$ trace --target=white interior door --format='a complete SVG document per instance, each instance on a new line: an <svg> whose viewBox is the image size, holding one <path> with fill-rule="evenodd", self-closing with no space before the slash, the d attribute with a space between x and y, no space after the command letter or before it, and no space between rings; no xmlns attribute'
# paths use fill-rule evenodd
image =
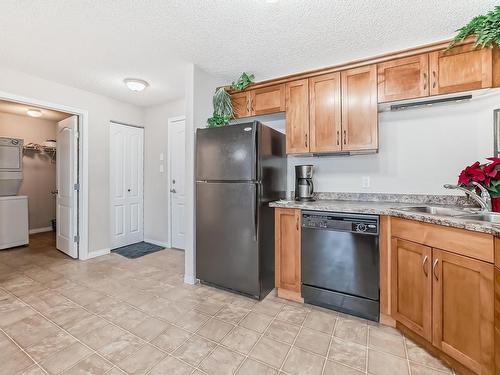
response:
<svg viewBox="0 0 500 375"><path fill-rule="evenodd" d="M75 188L77 182L78 164L77 154L78 146L78 116L72 116L58 123L57 140L56 177L57 187L56 210L57 229L56 236L56 245L57 249L74 258L78 258L78 245L76 237L78 230L77 210L78 206L77 201L78 197Z"/></svg>
<svg viewBox="0 0 500 375"><path fill-rule="evenodd" d="M173 248L184 249L185 245L185 164L185 119L169 122L169 159L170 181L170 212L171 234L171 244Z"/></svg>
<svg viewBox="0 0 500 375"><path fill-rule="evenodd" d="M144 130L140 128L113 123L110 124L110 166L111 222L112 239L111 247L116 248L143 241L143 152Z"/></svg>

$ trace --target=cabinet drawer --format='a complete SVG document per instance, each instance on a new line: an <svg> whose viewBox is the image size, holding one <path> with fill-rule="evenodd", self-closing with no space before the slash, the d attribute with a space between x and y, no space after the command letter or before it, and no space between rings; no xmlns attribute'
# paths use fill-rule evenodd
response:
<svg viewBox="0 0 500 375"><path fill-rule="evenodd" d="M403 219L397 218L391 220L391 232L393 236L429 246L449 251L457 254L462 255L491 263L494 263L494 240L492 235L455 228Z"/></svg>

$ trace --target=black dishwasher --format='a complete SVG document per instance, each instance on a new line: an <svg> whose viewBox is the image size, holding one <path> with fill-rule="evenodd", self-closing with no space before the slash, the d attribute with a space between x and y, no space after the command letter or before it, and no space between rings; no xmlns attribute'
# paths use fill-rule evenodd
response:
<svg viewBox="0 0 500 375"><path fill-rule="evenodd" d="M364 215L326 212L302 211L301 257L302 269L302 294L304 302L344 312L375 321L379 321L379 217L374 215Z"/></svg>

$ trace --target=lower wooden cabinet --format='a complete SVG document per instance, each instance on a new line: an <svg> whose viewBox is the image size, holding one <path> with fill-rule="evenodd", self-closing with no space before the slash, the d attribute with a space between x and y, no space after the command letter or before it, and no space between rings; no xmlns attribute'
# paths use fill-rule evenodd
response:
<svg viewBox="0 0 500 375"><path fill-rule="evenodd" d="M300 252L301 246L301 209L291 209L275 208L275 285L278 290L278 295L290 299L298 301L302 301L301 294L301 256Z"/></svg>

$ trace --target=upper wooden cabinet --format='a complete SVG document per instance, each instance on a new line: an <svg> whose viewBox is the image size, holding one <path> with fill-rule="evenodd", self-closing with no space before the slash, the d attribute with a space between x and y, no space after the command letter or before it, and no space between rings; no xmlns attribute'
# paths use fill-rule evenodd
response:
<svg viewBox="0 0 500 375"><path fill-rule="evenodd" d="M432 335L432 313L431 304L432 288L431 269L432 251L430 247L396 238L392 238L392 257L391 261L392 267L392 299L393 317L415 332L429 341L431 341Z"/></svg>
<svg viewBox="0 0 500 375"><path fill-rule="evenodd" d="M286 111L285 110L285 86L283 83L282 85L278 85L261 88L259 89L251 90L250 102L251 114L253 116Z"/></svg>
<svg viewBox="0 0 500 375"><path fill-rule="evenodd" d="M287 83L285 87L286 105L286 153L309 153L309 90L308 79L299 80Z"/></svg>
<svg viewBox="0 0 500 375"><path fill-rule="evenodd" d="M430 81L431 79L430 91L431 95L444 94L485 88L492 87L493 81L493 66L492 62L493 52L493 48L475 48L473 44L459 46L447 51L437 51L429 54L430 68Z"/></svg>
<svg viewBox="0 0 500 375"><path fill-rule="evenodd" d="M429 96L429 58L428 54L414 56L393 60L384 63L378 64L377 68L378 72L378 102L385 102Z"/></svg>
<svg viewBox="0 0 500 375"><path fill-rule="evenodd" d="M494 268L492 264L468 258L433 248L433 337L432 341L435 346L470 369L477 374L494 375Z"/></svg>
<svg viewBox="0 0 500 375"><path fill-rule="evenodd" d="M233 110L235 118L239 118L251 116L250 101L251 96L249 91L242 91L244 92L239 92L231 95L231 99L233 107Z"/></svg>
<svg viewBox="0 0 500 375"><path fill-rule="evenodd" d="M341 151L341 85L340 72L314 77L309 79L309 106L310 128L310 152L324 152Z"/></svg>
<svg viewBox="0 0 500 375"><path fill-rule="evenodd" d="M377 92L377 68L375 64L363 67L342 71L341 76L342 98L342 150L348 151L371 150L378 148L378 115Z"/></svg>
<svg viewBox="0 0 500 375"><path fill-rule="evenodd" d="M301 209L289 209L275 208L275 285L278 290L278 295L296 300L301 301L301 241L301 229L300 225Z"/></svg>

